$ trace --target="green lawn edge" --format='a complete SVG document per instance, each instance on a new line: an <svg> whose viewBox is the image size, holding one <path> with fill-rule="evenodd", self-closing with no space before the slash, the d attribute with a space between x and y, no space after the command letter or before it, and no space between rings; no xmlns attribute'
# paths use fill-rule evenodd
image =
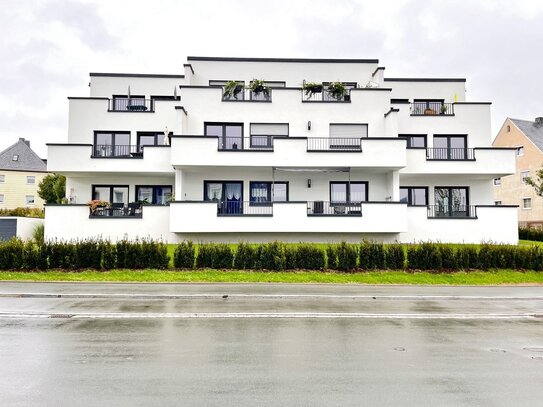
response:
<svg viewBox="0 0 543 407"><path fill-rule="evenodd" d="M348 273L315 271L283 272L267 272L232 270L225 271L219 270L194 270L182 271L149 269L141 270L123 270L102 271L88 270L73 272L51 270L39 272L0 271L0 280L7 281L58 282L123 282L146 283L306 283L351 284L394 284L417 285L513 285L522 284L539 285L543 284L543 272L507 270L473 271L435 274L426 272L386 271L379 271Z"/></svg>

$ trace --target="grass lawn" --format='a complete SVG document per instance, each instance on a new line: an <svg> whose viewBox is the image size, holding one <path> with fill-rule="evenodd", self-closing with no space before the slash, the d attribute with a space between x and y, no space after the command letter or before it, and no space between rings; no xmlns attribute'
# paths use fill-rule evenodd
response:
<svg viewBox="0 0 543 407"><path fill-rule="evenodd" d="M411 273L400 271L365 272L351 273L307 271L301 272L274 272L203 270L179 271L145 269L147 270L113 270L105 272L90 270L75 272L54 271L36 272L14 272L6 271L0 272L0 280L21 281L76 281L99 282L219 282L246 283L264 282L271 283L326 283L349 284L412 284L473 285L526 284L543 284L543 272L522 272L511 270L458 272L445 274L435 274L423 272Z"/></svg>

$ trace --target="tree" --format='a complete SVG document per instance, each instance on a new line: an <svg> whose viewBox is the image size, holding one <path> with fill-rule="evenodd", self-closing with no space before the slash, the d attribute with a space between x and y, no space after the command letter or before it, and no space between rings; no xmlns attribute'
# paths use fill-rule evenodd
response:
<svg viewBox="0 0 543 407"><path fill-rule="evenodd" d="M61 203L61 200L65 197L66 183L66 177L58 174L48 174L39 184L38 195L47 203Z"/></svg>

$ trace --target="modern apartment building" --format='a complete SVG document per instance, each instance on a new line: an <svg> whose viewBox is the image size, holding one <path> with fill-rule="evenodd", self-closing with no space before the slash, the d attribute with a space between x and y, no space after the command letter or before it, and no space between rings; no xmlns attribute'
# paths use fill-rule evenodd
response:
<svg viewBox="0 0 543 407"><path fill-rule="evenodd" d="M492 146L499 147L512 147L516 149L516 172L512 175L494 179L494 199L496 205L518 205L518 224L523 227L543 228L543 197L538 196L534 188L526 183L526 178L531 177L535 178L537 173L543 167L543 117L539 117L532 121L507 118L494 141Z"/></svg>
<svg viewBox="0 0 543 407"><path fill-rule="evenodd" d="M494 206L493 179L514 173L516 149L491 147L490 103L465 100L465 79L405 78L385 78L385 69L374 59L293 59L189 57L183 75L90 73L90 97L70 97L68 139L66 144L48 144L48 170L67 176L67 195L70 205L46 206L46 237L67 239L101 236L114 239L150 236L172 242L188 239L196 241L359 241L364 238L384 241L517 242L517 207ZM86 203L93 199L110 202L106 207L95 202L91 211Z"/></svg>
<svg viewBox="0 0 543 407"><path fill-rule="evenodd" d="M44 201L38 195L38 186L41 181L47 174L46 164L30 147L30 141L20 138L17 142L0 153L0 208L11 209L19 207L43 208Z"/></svg>

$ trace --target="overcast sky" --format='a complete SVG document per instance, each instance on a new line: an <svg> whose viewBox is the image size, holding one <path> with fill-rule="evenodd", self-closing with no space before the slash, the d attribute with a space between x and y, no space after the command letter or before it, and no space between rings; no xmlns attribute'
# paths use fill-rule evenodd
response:
<svg viewBox="0 0 543 407"><path fill-rule="evenodd" d="M529 119L543 115L543 55L541 48L543 37L543 0L454 1L410 0L385 1L339 0L215 0L39 1L20 1L0 0L0 25L2 32L0 47L0 150L23 137L31 140L32 146L40 156L46 157L46 142L67 142L68 96L88 96L89 72L127 72L180 74L187 55L212 56L337 58L378 58L388 77L467 77L467 101L493 101L492 114L493 133L497 132L506 117Z"/></svg>

